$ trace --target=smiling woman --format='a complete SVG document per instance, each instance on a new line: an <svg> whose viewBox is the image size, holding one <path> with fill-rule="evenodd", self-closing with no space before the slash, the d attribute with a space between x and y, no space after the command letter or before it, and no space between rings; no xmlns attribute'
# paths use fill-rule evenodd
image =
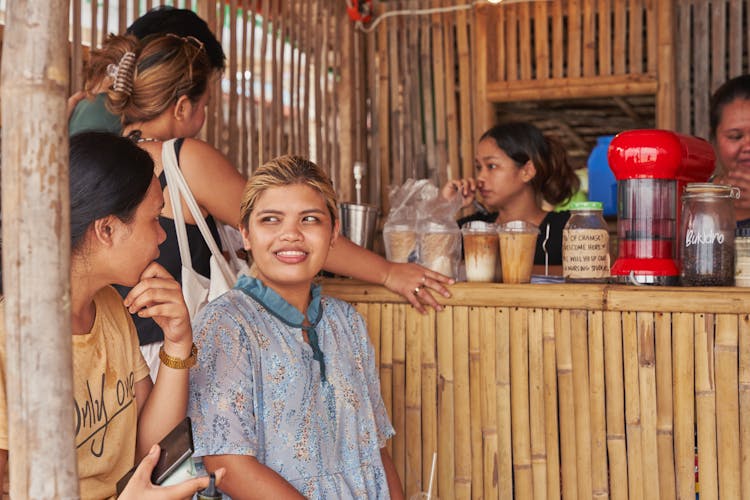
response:
<svg viewBox="0 0 750 500"><path fill-rule="evenodd" d="M383 498L389 491L391 498L402 498L401 485L384 443L394 434L380 394L373 350L363 320L350 304L322 295L319 285L312 284L337 237L339 228L334 190L324 171L312 162L296 156L284 156L266 163L251 177L243 194L241 230L246 248L252 253L257 272L257 278L242 277L235 288L207 305L195 319L196 339L200 351L198 367L191 377L189 411L194 424L196 455L202 456L209 472L224 466L229 473L221 488L235 498L323 498L338 497Z"/></svg>

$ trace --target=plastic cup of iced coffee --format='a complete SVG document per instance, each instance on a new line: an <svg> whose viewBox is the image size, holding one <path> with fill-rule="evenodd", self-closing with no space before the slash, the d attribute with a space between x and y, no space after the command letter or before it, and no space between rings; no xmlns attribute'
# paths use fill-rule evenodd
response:
<svg viewBox="0 0 750 500"><path fill-rule="evenodd" d="M405 224L401 225L386 225L383 230L383 234L386 257L390 262L406 263L415 251L417 236L413 227Z"/></svg>
<svg viewBox="0 0 750 500"><path fill-rule="evenodd" d="M420 257L420 263L424 266L448 277L455 278L458 265L460 260L461 240L461 234L459 228L454 225L450 227L438 224L429 223L421 227L424 232L420 233L419 251Z"/></svg>
<svg viewBox="0 0 750 500"><path fill-rule="evenodd" d="M500 258L501 258L503 283L530 283L537 240L539 232L539 227L526 221L516 220L500 225L498 229Z"/></svg>
<svg viewBox="0 0 750 500"><path fill-rule="evenodd" d="M495 224L478 221L471 221L464 225L461 230L463 239L466 279L470 282L494 282L497 278L497 274L499 247L499 241L498 230Z"/></svg>

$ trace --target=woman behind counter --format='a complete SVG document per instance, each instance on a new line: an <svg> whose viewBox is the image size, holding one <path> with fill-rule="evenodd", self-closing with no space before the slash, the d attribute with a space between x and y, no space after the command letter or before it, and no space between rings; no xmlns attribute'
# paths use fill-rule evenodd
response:
<svg viewBox="0 0 750 500"><path fill-rule="evenodd" d="M555 206L569 199L578 189L580 181L568 161L564 149L556 141L546 138L538 128L524 121L497 125L486 131L481 137L477 147L475 162L475 178L471 178L449 181L440 191L444 198L451 199L459 193L463 198L463 208L471 205L478 191L490 213L478 212L459 220L459 225L475 220L501 224L513 220L524 220L540 227L540 234L537 241L534 261L535 265L545 265L545 253L542 246L549 227L547 248L549 255L549 265L562 265L562 230L570 215L567 211L558 212L548 211L543 207L543 201Z"/></svg>
<svg viewBox="0 0 750 500"><path fill-rule="evenodd" d="M713 95L710 104L710 138L718 160L717 175L713 181L739 187L741 191L741 198L735 201L735 217L739 225L750 225L750 75L743 75L726 81Z"/></svg>

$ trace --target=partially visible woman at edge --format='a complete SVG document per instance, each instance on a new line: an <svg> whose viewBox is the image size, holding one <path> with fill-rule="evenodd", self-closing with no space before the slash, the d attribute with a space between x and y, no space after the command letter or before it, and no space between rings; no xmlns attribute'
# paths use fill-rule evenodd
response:
<svg viewBox="0 0 750 500"><path fill-rule="evenodd" d="M73 363L73 392L77 418L71 415L76 430L75 441L81 499L99 499L113 497L118 480L142 457L148 456L123 498L182 498L207 485L208 479L193 480L168 488L157 488L149 482L143 468L153 467L158 456L158 442L185 417L188 397L188 368L196 359L190 322L179 284L155 261L165 235L157 220L164 202L150 156L127 139L107 133L84 133L70 138L71 263L70 268L70 299ZM138 346L138 338L129 313L153 319L163 329L165 338L161 356L163 365L154 385ZM4 477L8 446L8 436L5 367L5 322L0 321L0 480ZM92 393L98 407L106 410L107 422L80 417L90 412ZM112 287L113 283L134 287L123 300ZM4 304L0 309L0 319L4 316Z"/></svg>
<svg viewBox="0 0 750 500"><path fill-rule="evenodd" d="M538 128L527 122L515 122L496 125L488 130L481 136L476 150L475 165L475 177L449 181L440 192L447 200L459 195L463 197L463 206L468 207L479 193L489 213L475 213L458 221L459 225L475 220L501 224L513 220L524 220L540 227L534 261L535 266L545 265L545 253L542 245L549 229L549 239L547 243L549 266L562 266L562 230L570 215L568 211L554 212L545 207L544 203L554 206L566 201L578 190L580 182L561 145L552 139L546 138Z"/></svg>
<svg viewBox="0 0 750 500"><path fill-rule="evenodd" d="M124 134L150 153L155 162L155 172L162 182L162 188L167 187L161 170L162 142L174 138L185 138L179 144L178 161L185 178L210 227L214 225L213 218L237 226L241 194L246 180L222 153L206 142L195 138L205 121L210 86L216 74L207 60L202 44L193 38L166 35L147 38L141 43L132 36L111 36L100 50L92 52L91 63L103 68L111 64L116 76L108 93L107 104L112 111L121 116ZM339 238L323 268L328 271L383 285L407 298L422 313L426 304L438 309L442 308L427 289L432 289L446 296L450 296L444 285L453 281L419 265L392 263L344 238ZM179 276L180 263L169 196L165 190L165 207L160 220L167 234L160 261L173 276ZM188 230L194 269L204 275L209 275L209 252L196 227L191 225ZM162 335L153 325L137 324L142 344L158 343ZM189 224L194 223L190 212L184 208L185 218Z"/></svg>
<svg viewBox="0 0 750 500"><path fill-rule="evenodd" d="M742 75L726 81L713 95L710 102L710 139L714 147L718 162L716 175L713 180L718 183L740 187L741 197L734 202L737 225L750 225L750 75Z"/></svg>

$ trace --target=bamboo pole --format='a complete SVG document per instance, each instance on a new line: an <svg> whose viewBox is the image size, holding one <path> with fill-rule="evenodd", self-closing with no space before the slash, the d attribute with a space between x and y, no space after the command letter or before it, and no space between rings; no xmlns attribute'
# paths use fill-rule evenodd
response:
<svg viewBox="0 0 750 500"><path fill-rule="evenodd" d="M612 5L612 0L598 0L598 36L597 38L599 75L612 75L612 16L613 12Z"/></svg>
<svg viewBox="0 0 750 500"><path fill-rule="evenodd" d="M577 455L575 434L576 428L574 398L572 353L571 348L571 321L570 310L561 310L556 321L556 328L557 332L556 343L557 350L556 354L557 366L559 414L560 450L561 463L562 497L566 500L578 498L577 471L576 463Z"/></svg>
<svg viewBox="0 0 750 500"><path fill-rule="evenodd" d="M591 429L592 497L597 498L609 498L606 439L605 394L605 384L603 313L599 311L588 311L588 318L588 373L589 373Z"/></svg>
<svg viewBox="0 0 750 500"><path fill-rule="evenodd" d="M482 441L481 384L480 357L480 330L482 326L479 307L469 307L469 376L471 459L472 466L471 471L471 499L481 499L483 490Z"/></svg>
<svg viewBox="0 0 750 500"><path fill-rule="evenodd" d="M560 469L558 420L556 362L556 344L555 311L551 309L544 309L542 313L543 343L543 363L545 442L547 466L546 464L547 476L546 481L547 487L546 496L547 500L556 500L560 498L561 491L560 484Z"/></svg>
<svg viewBox="0 0 750 500"><path fill-rule="evenodd" d="M659 483L659 470L657 436L657 406L655 363L654 319L653 313L647 312L637 313L638 390L640 397L639 406L642 447L644 498L657 498L660 492Z"/></svg>
<svg viewBox="0 0 750 500"><path fill-rule="evenodd" d="M582 36L581 29L581 0L569 0L567 7L567 17L568 21L567 30L568 34L567 77L578 77L582 76L582 49L581 40Z"/></svg>
<svg viewBox="0 0 750 500"><path fill-rule="evenodd" d="M675 468L673 430L673 409L672 396L673 380L671 315L667 313L656 313L654 317L655 335L656 387L657 406L656 425L658 452L660 498L676 498L675 485Z"/></svg>
<svg viewBox="0 0 750 500"><path fill-rule="evenodd" d="M579 494L587 497L593 495L592 475L590 394L589 390L587 334L587 312L578 310L573 310L570 315L571 319L571 344L573 392L574 399L577 467L577 487Z"/></svg>
<svg viewBox="0 0 750 500"><path fill-rule="evenodd" d="M510 341L511 404L513 466L514 476L514 494L521 498L533 498L533 481L531 471L531 446L530 435L529 390L528 339L529 334L528 315L528 309L512 308L510 312L510 331L513 332Z"/></svg>
<svg viewBox="0 0 750 500"><path fill-rule="evenodd" d="M381 334L382 330L381 323L381 312L382 304L371 303L366 305L367 307L367 322L368 334L372 344L375 356L375 360L376 370L380 371L381 349Z"/></svg>
<svg viewBox="0 0 750 500"><path fill-rule="evenodd" d="M496 391L498 438L498 466L499 498L511 498L513 490L512 440L510 364L510 312L508 308L497 308L495 315L496 347Z"/></svg>
<svg viewBox="0 0 750 500"><path fill-rule="evenodd" d="M673 331L672 340L673 362L674 440L676 498L683 500L693 499L695 494L695 414L694 385L694 328L693 315L686 313L672 314Z"/></svg>
<svg viewBox="0 0 750 500"><path fill-rule="evenodd" d="M563 42L564 31L563 30L563 10L561 1L555 1L552 5L551 24L552 22L552 65L553 69L552 76L557 79L563 78L567 76L564 72L565 63L567 59L565 53L565 45Z"/></svg>
<svg viewBox="0 0 750 500"><path fill-rule="evenodd" d="M548 487L547 482L547 461L545 424L546 426L545 409L544 376L544 344L543 313L541 309L533 309L529 312L528 343L529 399L531 462L534 498L542 499L547 498Z"/></svg>
<svg viewBox="0 0 750 500"><path fill-rule="evenodd" d="M17 0L6 5L6 25L4 29L0 97L2 124L2 219L4 308L1 321L7 334L4 366L7 398L10 498L57 498L78 496L78 480L74 444L72 350L70 318L70 226L66 98L69 84L68 45L59 41L68 39L68 2L55 2L43 8L35 1Z"/></svg>
<svg viewBox="0 0 750 500"><path fill-rule="evenodd" d="M717 444L716 437L716 413L715 386L713 316L709 314L697 314L695 318L695 391L698 453L698 463L701 494L703 498L718 498Z"/></svg>
<svg viewBox="0 0 750 500"><path fill-rule="evenodd" d="M623 366L625 393L625 414L628 472L628 490L632 499L644 499L644 492L649 486L644 481L643 462L643 442L640 409L638 338L636 319L636 314L631 312L622 313L623 351Z"/></svg>
<svg viewBox="0 0 750 500"><path fill-rule="evenodd" d="M456 464L455 460L456 446L454 426L455 418L454 376L453 321L453 306L436 315L437 341L438 383L438 394L437 398L438 410L438 458L436 482L438 489L438 494L444 498L456 498L455 487Z"/></svg>
<svg viewBox="0 0 750 500"><path fill-rule="evenodd" d="M627 31L626 22L627 24L626 7L627 4L625 0L616 0L614 3L615 10L614 15L614 45L613 49L614 71L614 75L622 75L627 73L625 62L626 62L625 54L627 49L626 44Z"/></svg>
<svg viewBox="0 0 750 500"><path fill-rule="evenodd" d="M405 384L405 402L406 414L405 419L406 445L406 468L405 473L406 493L407 497L422 491L422 439L421 416L422 407L421 402L421 342L422 332L420 327L421 316L413 307L406 309L405 348L406 373Z"/></svg>
<svg viewBox="0 0 750 500"><path fill-rule="evenodd" d="M668 129L674 129L677 125L677 83L676 79L677 67L677 61L675 57L675 23L674 18L675 4L670 0L657 0L658 36L658 48L656 56L652 56L649 49L649 74L658 72L659 82L659 88L657 93L656 120L657 127ZM654 35L654 30L649 28L649 48L654 43L651 39ZM649 17L649 24L653 23L653 11ZM656 68L651 67L656 64Z"/></svg>
<svg viewBox="0 0 750 500"><path fill-rule="evenodd" d="M394 344L393 340L394 322L394 305L389 303L384 303L382 306L380 354L380 359L379 370L381 386L381 394L390 420L395 424L395 417L393 407L393 393L394 389L393 374L393 352ZM387 442L388 453L395 459L395 453L393 447L394 438Z"/></svg>
<svg viewBox="0 0 750 500"><path fill-rule="evenodd" d="M437 435L437 425L438 421L437 408L437 395L436 390L437 382L435 310L429 309L428 314L420 316L421 322L420 328L421 340L421 380L422 454L422 478L421 482L423 490L427 490L429 485L433 454L438 450ZM433 484L433 495L439 496L439 484Z"/></svg>
<svg viewBox="0 0 750 500"><path fill-rule="evenodd" d="M533 78L532 72L531 53L533 45L531 37L531 26L530 9L528 3L522 3L517 6L518 12L519 54L520 75L522 80L528 80Z"/></svg>
<svg viewBox="0 0 750 500"><path fill-rule="evenodd" d="M739 354L738 382L739 396L740 428L741 470L741 483L742 487L741 496L746 497L750 496L750 316L745 314L740 316L738 320Z"/></svg>
<svg viewBox="0 0 750 500"><path fill-rule="evenodd" d="M404 488L406 491L407 468L406 441L406 402L405 398L406 378L406 328L407 322L405 305L399 304L394 307L393 363L393 424L397 433L393 439L393 461Z"/></svg>
<svg viewBox="0 0 750 500"><path fill-rule="evenodd" d="M515 81L519 79L518 71L519 67L518 42L518 29L517 6L513 5L503 6L504 16L506 21L505 25L506 45L505 49L506 55L506 81Z"/></svg>
<svg viewBox="0 0 750 500"><path fill-rule="evenodd" d="M534 4L534 12L533 16L535 39L535 52L536 72L535 77L538 79L544 79L549 78L550 74L549 39L548 22L549 24L548 7L547 2L538 2Z"/></svg>
<svg viewBox="0 0 750 500"><path fill-rule="evenodd" d="M738 389L739 385L738 376L738 326L737 315L722 315L716 315L715 361L716 403L716 417L718 460L717 466L719 475L719 490L723 498L741 498L740 453L740 442L737 438L740 433Z"/></svg>
<svg viewBox="0 0 750 500"><path fill-rule="evenodd" d="M609 463L609 475L610 495L613 500L624 500L629 498L626 446L624 398L623 361L623 348L621 314L617 312L605 311L604 316L604 361L606 393L607 447Z"/></svg>
<svg viewBox="0 0 750 500"><path fill-rule="evenodd" d="M480 357L479 361L481 378L480 383L480 397L482 448L483 480L483 499L498 498L498 476L497 472L498 450L496 380L496 340L494 308L483 307L479 310L480 316Z"/></svg>
<svg viewBox="0 0 750 500"><path fill-rule="evenodd" d="M583 76L594 76L596 73L596 47L597 41L596 37L595 12L595 8L596 2L592 1L583 2L583 22L582 26L583 44L582 50L583 52Z"/></svg>
<svg viewBox="0 0 750 500"><path fill-rule="evenodd" d="M454 48L456 43L453 29L455 25L453 16L449 14L442 14L445 28L443 39L444 45L445 63L444 67L445 71L445 86L446 118L448 153L448 179L460 179L462 175L462 166L460 161L459 138L458 134L459 126L458 119L459 115L458 104L455 97L456 93L456 87L455 83L456 79L455 71L457 55Z"/></svg>
<svg viewBox="0 0 750 500"><path fill-rule="evenodd" d="M628 72L633 73L643 73L643 31L643 24L642 20L643 12L643 0L629 0L628 5L628 11L629 17L628 21L629 33L629 45L628 49L629 59L628 58L629 65Z"/></svg>
<svg viewBox="0 0 750 500"><path fill-rule="evenodd" d="M466 11L457 11L456 16L456 40L459 74L459 80L460 90L459 94L460 108L460 152L463 163L459 166L463 177L471 177L473 173L473 151L474 147L473 116L474 111L471 104L471 96L475 83L473 79L470 65L469 26Z"/></svg>
<svg viewBox="0 0 750 500"><path fill-rule="evenodd" d="M432 49L431 54L433 82L435 136L435 157L438 185L442 186L449 180L447 144L446 117L447 99L445 90L446 84L442 75L446 75L443 33L444 26L440 13L434 13L431 17L431 33ZM432 0L432 6L437 8L440 4L440 0ZM481 82L482 90L487 82Z"/></svg>
<svg viewBox="0 0 750 500"><path fill-rule="evenodd" d="M470 403L469 358L469 312L468 307L454 307L453 326L453 365L454 371L455 431L455 498L465 500L471 498L472 480L471 419Z"/></svg>

